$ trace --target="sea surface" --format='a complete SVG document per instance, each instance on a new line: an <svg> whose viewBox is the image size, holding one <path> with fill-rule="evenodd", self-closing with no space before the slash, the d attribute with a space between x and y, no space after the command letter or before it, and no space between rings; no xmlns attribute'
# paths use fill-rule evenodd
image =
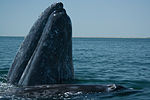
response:
<svg viewBox="0 0 150 100"><path fill-rule="evenodd" d="M79 100L150 100L150 39L146 38L145 39L131 38L133 39L125 38L73 38L73 61L75 72L75 79L74 84L93 84L97 85L100 84L104 85L111 84L118 84L130 89L132 90L130 91L120 91L108 93L96 93L75 95L70 97L62 98L60 99ZM24 38L22 37L0 37L0 92L4 91L8 88L10 88L8 84L6 82L7 73L10 67L19 47ZM10 97L9 98L2 98L2 96L0 96L0 100L26 100L24 99ZM37 99L32 99L35 100Z"/></svg>

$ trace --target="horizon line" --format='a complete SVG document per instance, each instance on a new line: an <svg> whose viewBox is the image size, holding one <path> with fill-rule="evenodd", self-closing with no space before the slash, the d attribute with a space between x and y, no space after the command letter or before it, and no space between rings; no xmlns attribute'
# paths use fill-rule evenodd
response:
<svg viewBox="0 0 150 100"><path fill-rule="evenodd" d="M142 38L140 39L149 38L150 38L150 37L101 37L89 36L72 36L72 38L140 38L138 39ZM7 36L3 35L0 35L0 37L27 37L25 36L9 36L5 35Z"/></svg>

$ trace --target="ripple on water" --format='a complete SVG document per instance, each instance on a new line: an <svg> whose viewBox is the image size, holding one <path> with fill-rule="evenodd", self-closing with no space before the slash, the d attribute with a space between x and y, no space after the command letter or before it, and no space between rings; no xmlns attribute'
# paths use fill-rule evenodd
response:
<svg viewBox="0 0 150 100"><path fill-rule="evenodd" d="M119 84L129 88L132 88L138 91L143 91L141 92L131 94L127 91L121 92L123 93L101 94L85 94L81 95L71 96L65 99L71 99L76 100L80 99L87 100L91 99L96 100L102 99L107 100L109 99L114 100L118 100L122 99L127 100L140 100L145 99L143 100L149 99L150 95L150 77L149 79L150 71L149 67L150 65L150 39L116 39L106 38L108 39L102 38L93 39L87 38L86 39L80 38L77 38L73 39L73 61L75 72L75 78L76 80L71 83L78 84ZM23 41L23 38L6 38L0 37L0 91L6 90L5 89L10 86L4 85L5 83L6 85L6 78L8 70L22 41ZM62 97L63 100L66 97ZM20 100L18 97L16 100Z"/></svg>

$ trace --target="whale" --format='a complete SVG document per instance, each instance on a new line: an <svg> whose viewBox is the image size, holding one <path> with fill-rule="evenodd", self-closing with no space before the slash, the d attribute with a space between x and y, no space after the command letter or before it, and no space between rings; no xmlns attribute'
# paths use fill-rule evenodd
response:
<svg viewBox="0 0 150 100"><path fill-rule="evenodd" d="M47 100L55 98L56 99L62 99L62 97L65 98L71 96L75 96L79 95L78 96L82 95L98 93L100 94L101 93L106 93L119 92L121 90L126 91L130 91L130 90L120 85L110 84L112 85L87 85L71 84L50 84L52 85L47 85L31 86L27 86L21 87L17 88L19 87L9 88L9 89L4 92L6 93L0 93L0 95L4 95L8 97L14 96L12 97L27 98L44 98L41 100L49 99ZM135 93L137 91L131 91L131 93Z"/></svg>
<svg viewBox="0 0 150 100"><path fill-rule="evenodd" d="M28 63L29 62L32 55L34 51L37 46L39 40L42 34L44 28L48 19L49 15L56 9L62 8L62 4L57 4L59 3L55 4L54 4L49 7L45 10L34 24L30 30L29 33L24 40L20 47L12 64L12 65L9 70L8 75L8 82L12 84L17 84L19 81Z"/></svg>
<svg viewBox="0 0 150 100"><path fill-rule="evenodd" d="M13 62L8 72L7 80L9 84L15 85L15 87L10 88L9 91L5 91L4 95L14 95L24 97L29 97L46 96L44 95L52 96L59 95L59 94L63 95L66 93L80 93L78 92L85 93L91 93L110 92L127 89L128 88L122 87L124 86L114 84L110 85L86 85L74 84L70 84L70 82L74 81L74 69L72 57L72 25L71 20L63 6L62 2L58 2L53 4L44 11L34 24L29 32L29 33L25 38L19 49Z"/></svg>
<svg viewBox="0 0 150 100"><path fill-rule="evenodd" d="M65 81L69 81L73 79L74 77L74 72L72 60L72 26L71 21L64 8L63 9L63 4L60 2L53 4L44 11L40 17L34 24L31 29L29 33L26 37L21 45L20 49L19 49L15 58L9 70L8 75L8 83L16 85L24 85L22 86L37 85L49 84L58 83L62 83Z"/></svg>

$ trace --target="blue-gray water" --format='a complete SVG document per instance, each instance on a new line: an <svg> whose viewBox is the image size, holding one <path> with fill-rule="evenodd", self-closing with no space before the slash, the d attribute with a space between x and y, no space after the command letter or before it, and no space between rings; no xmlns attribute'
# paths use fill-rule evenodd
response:
<svg viewBox="0 0 150 100"><path fill-rule="evenodd" d="M76 100L111 100L122 100L120 99L127 100L150 100L150 39L132 39L112 38L73 38L73 60L75 71L75 79L76 79L74 83L81 84L119 84L132 89L138 92L125 92L123 91L111 93L106 93L88 94L73 96L72 95L71 99ZM10 67L13 60L20 45L24 38L22 37L0 37L0 92L7 88L6 79L7 74L9 67Z"/></svg>

